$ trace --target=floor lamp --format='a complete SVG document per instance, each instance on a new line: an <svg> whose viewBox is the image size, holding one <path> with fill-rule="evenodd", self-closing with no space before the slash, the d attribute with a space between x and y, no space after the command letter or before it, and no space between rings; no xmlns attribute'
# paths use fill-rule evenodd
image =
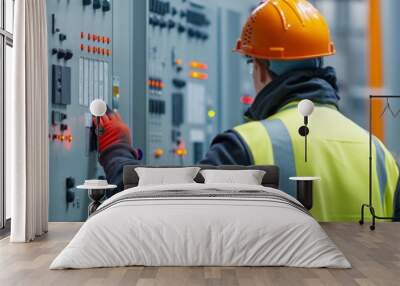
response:
<svg viewBox="0 0 400 286"><path fill-rule="evenodd" d="M369 230L375 230L376 224L376 220L394 220L399 218L393 217L382 217L376 215L372 200L372 135L372 106L373 100L378 99L384 99L388 100L391 98L400 98L400 96L393 96L395 95L388 96L384 96L370 95L369 100L369 106L370 110L369 117L369 204L363 204L361 208L361 218L359 222L362 226L364 223L364 214L365 208L368 208L372 217L372 223ZM387 110L385 109L383 113Z"/></svg>

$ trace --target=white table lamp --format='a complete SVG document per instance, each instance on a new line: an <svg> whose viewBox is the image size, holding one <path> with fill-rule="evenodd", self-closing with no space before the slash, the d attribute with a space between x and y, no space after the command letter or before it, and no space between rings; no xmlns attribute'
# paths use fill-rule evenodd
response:
<svg viewBox="0 0 400 286"><path fill-rule="evenodd" d="M308 137L310 131L308 127L309 117L313 112L314 110L314 104L311 100L305 99L307 100L302 100L298 105L298 111L304 118L304 125L299 128L299 134L303 137L305 138L305 162L307 162L307 135Z"/></svg>
<svg viewBox="0 0 400 286"><path fill-rule="evenodd" d="M96 126L97 146L97 150L98 156L100 156L99 147L99 138L102 134L103 131L101 126L100 125L100 118L105 115L107 111L107 107L106 103L102 100L100 99L96 99L95 101L94 99L90 105L90 111L92 115L96 118Z"/></svg>

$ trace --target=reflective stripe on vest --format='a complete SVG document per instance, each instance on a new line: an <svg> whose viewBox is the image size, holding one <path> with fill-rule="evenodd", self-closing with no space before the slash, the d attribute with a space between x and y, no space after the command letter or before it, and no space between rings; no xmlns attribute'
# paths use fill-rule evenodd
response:
<svg viewBox="0 0 400 286"><path fill-rule="evenodd" d="M297 176L296 175L295 159L294 155L292 141L289 132L284 124L281 120L263 120L261 122L267 131L271 140L273 151L273 156L275 165L279 166L281 171L280 178L280 188L287 193L295 197L296 197L296 190L295 183L289 180L289 177Z"/></svg>
<svg viewBox="0 0 400 286"><path fill-rule="evenodd" d="M373 137L373 144L375 145L376 151L376 170L379 182L379 189L381 197L381 201L382 207L384 207L384 203L385 193L387 181L387 173L385 163L385 153L381 145L375 137Z"/></svg>

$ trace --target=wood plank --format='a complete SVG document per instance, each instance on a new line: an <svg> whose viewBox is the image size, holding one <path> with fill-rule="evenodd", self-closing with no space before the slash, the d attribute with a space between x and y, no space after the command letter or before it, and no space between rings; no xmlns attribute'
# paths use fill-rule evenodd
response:
<svg viewBox="0 0 400 286"><path fill-rule="evenodd" d="M50 271L48 268L51 262L67 244L81 227L81 223L50 223L50 229L49 233L30 244L10 244L8 239L0 240L0 285L41 285L69 286L74 285L125 285L148 286L214 286L218 285L237 286L296 285L314 286L325 285L360 285L364 286L375 285L399 285L400 261L400 223L380 223L375 232L369 231L368 226L360 226L354 223L337 224L333 223L327 223L321 224L332 239L345 254L352 264L353 268L348 270L334 269L309 269L274 267L134 267L99 269Z"/></svg>

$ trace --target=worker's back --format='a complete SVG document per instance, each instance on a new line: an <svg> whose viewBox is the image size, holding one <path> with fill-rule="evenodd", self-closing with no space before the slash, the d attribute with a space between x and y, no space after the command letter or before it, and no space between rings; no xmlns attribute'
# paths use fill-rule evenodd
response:
<svg viewBox="0 0 400 286"><path fill-rule="evenodd" d="M281 172L280 189L295 196L295 184L289 181L290 176L316 176L321 177L321 181L315 183L314 194L314 206L311 213L320 221L353 221L359 219L361 204L368 201L369 179L369 136L366 131L344 116L333 106L325 105L316 107L309 124L310 132L308 139L308 160L306 164L304 156L305 149L304 138L299 135L298 129L302 124L302 118L296 110L297 103L292 103L283 108L279 112L265 120L248 123L235 128L249 148L254 164L258 165L271 164L279 165ZM393 202L398 182L399 172L395 160L379 140L373 139L373 178L373 199L377 214L392 216L393 212Z"/></svg>

